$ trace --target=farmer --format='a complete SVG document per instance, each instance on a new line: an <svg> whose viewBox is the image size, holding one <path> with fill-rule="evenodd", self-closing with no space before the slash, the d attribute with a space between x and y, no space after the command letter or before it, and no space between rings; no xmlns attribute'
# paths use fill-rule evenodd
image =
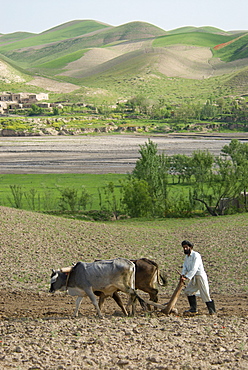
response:
<svg viewBox="0 0 248 370"><path fill-rule="evenodd" d="M208 280L206 272L205 272L201 256L198 252L192 250L194 244L186 240L181 243L185 255L185 259L183 265L181 279L183 281L189 280L188 284L184 290L184 292L187 296L191 308L184 313L198 313L197 308L196 295L200 295L202 299L206 304L210 315L216 313L214 301L210 299Z"/></svg>

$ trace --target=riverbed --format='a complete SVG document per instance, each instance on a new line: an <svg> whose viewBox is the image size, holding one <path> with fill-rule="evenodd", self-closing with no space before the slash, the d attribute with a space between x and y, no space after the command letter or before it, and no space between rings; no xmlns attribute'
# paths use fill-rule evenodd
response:
<svg viewBox="0 0 248 370"><path fill-rule="evenodd" d="M146 144L150 138L157 146L158 152L167 155L181 154L190 155L195 151L200 150L208 151L216 156L219 155L224 145L228 145L232 138L236 138L243 142L248 141L248 134L236 134L194 134L190 135L182 134L152 135L148 136L140 135L128 135L124 134L116 135L86 136L48 136L26 137L0 137L0 173L5 174L9 173L22 174L41 173L39 174L54 173L92 173L96 174L113 173L130 173L133 169L137 160L140 156L140 146Z"/></svg>

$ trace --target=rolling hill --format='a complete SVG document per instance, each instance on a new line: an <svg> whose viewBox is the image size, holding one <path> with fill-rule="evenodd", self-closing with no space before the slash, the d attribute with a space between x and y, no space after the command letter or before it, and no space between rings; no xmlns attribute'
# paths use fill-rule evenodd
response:
<svg viewBox="0 0 248 370"><path fill-rule="evenodd" d="M211 85L210 81L215 81L218 76L225 76L225 79L219 80L217 84L225 84L235 92L235 82L239 81L237 92L246 94L247 77L243 70L248 66L248 31L227 32L213 27L183 27L169 31L163 30L151 24L143 22L131 22L116 27L92 20L75 20L50 29L39 34L33 34L25 32L19 32L0 36L0 56L2 60L28 76L35 76L34 83L38 81L51 80L59 86L59 82L72 84L77 87L99 88L116 94L118 90L122 97L138 91L141 87L141 81L145 87L150 83L153 87L145 91L150 95L160 92L164 83L164 90L171 82L167 79L174 78L179 79L177 85L186 84L188 89L191 83L190 95L197 81L202 81L202 85ZM39 86L49 91L52 84L47 83ZM0 77L2 81L1 87L5 79ZM192 80L190 84L184 81ZM4 73L0 71L0 76Z"/></svg>

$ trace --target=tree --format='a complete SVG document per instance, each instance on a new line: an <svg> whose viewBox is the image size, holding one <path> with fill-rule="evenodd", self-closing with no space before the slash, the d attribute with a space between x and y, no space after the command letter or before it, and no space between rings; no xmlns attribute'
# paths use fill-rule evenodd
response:
<svg viewBox="0 0 248 370"><path fill-rule="evenodd" d="M190 180L192 174L192 170L191 165L192 161L190 157L186 155L177 154L172 156L169 159L170 167L169 171L173 178L173 182L174 182L174 178L177 178L178 182L178 183L183 182L186 180Z"/></svg>
<svg viewBox="0 0 248 370"><path fill-rule="evenodd" d="M13 197L13 201L9 196L8 199L12 206L16 208L22 208L23 194L24 194L21 186L19 185L10 185L11 192Z"/></svg>
<svg viewBox="0 0 248 370"><path fill-rule="evenodd" d="M116 194L115 189L116 191L116 187L113 182L109 182L107 185L102 188L98 188L99 200L100 206L102 210L107 210L113 213L113 215L114 215L116 219L120 210L120 200Z"/></svg>
<svg viewBox="0 0 248 370"><path fill-rule="evenodd" d="M167 187L168 183L168 176L169 162L167 157L163 154L158 154L157 145L149 139L148 142L140 146L139 154L141 154L141 158L137 160L136 165L132 173L134 177L140 180L145 180L148 184L150 196L153 201L153 210L154 214L162 215L164 213L167 203L168 191Z"/></svg>
<svg viewBox="0 0 248 370"><path fill-rule="evenodd" d="M123 196L122 203L127 214L133 217L146 217L151 215L152 213L153 200L150 194L149 187L148 183L144 180L140 180L133 177L132 176L129 180L124 183L123 188Z"/></svg>
<svg viewBox="0 0 248 370"><path fill-rule="evenodd" d="M193 175L198 186L202 191L204 186L208 181L211 173L214 160L214 155L207 151L194 151L192 155L191 162L191 167L192 175Z"/></svg>
<svg viewBox="0 0 248 370"><path fill-rule="evenodd" d="M53 115L59 115L59 108L56 106L54 106L53 109Z"/></svg>
<svg viewBox="0 0 248 370"><path fill-rule="evenodd" d="M40 115L42 113L43 109L40 107L34 104L33 105L32 103L31 108L29 112L29 116L33 116Z"/></svg>
<svg viewBox="0 0 248 370"><path fill-rule="evenodd" d="M74 188L67 188L60 190L61 194L59 201L59 206L63 211L68 210L72 212L78 211L81 207L85 210L88 204L91 203L91 197L88 193L85 188L82 188L81 194L82 195L78 196L78 190Z"/></svg>
<svg viewBox="0 0 248 370"><path fill-rule="evenodd" d="M194 192L194 199L204 204L208 212L213 216L223 215L226 210L235 199L238 193L239 185L237 181L236 172L234 167L231 161L226 158L217 157L215 161L215 165L211 172L208 173L208 177L206 183L204 184L195 183Z"/></svg>
<svg viewBox="0 0 248 370"><path fill-rule="evenodd" d="M229 145L225 145L222 149L221 153L225 156L229 156L235 169L235 173L236 181L239 185L239 196L241 191L243 192L244 196L244 201L245 209L247 210L247 195L248 181L248 144L246 143L242 143L238 140L236 139L232 139Z"/></svg>

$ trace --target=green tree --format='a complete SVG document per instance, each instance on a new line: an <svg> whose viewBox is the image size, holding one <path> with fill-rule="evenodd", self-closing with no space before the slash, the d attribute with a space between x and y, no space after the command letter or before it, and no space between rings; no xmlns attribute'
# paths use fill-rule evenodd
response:
<svg viewBox="0 0 248 370"><path fill-rule="evenodd" d="M230 206L234 201L239 191L240 184L237 180L236 170L231 161L226 158L217 157L215 161L215 165L211 172L208 173L208 177L206 182L204 185L198 186L199 185L196 181L194 189L194 199L204 204L207 210L210 214L214 216L223 215Z"/></svg>
<svg viewBox="0 0 248 370"><path fill-rule="evenodd" d="M191 164L191 170L192 174L194 177L198 187L203 190L204 184L206 184L209 180L209 176L210 176L212 172L212 168L214 161L214 155L207 151L195 151L192 153Z"/></svg>
<svg viewBox="0 0 248 370"><path fill-rule="evenodd" d="M75 212L77 208L78 198L78 192L76 189L72 188L66 188L61 190L60 189L61 195L59 201L59 206L63 211L68 210Z"/></svg>
<svg viewBox="0 0 248 370"><path fill-rule="evenodd" d="M89 194L87 190L83 187L82 188L81 193L78 199L78 202L79 208L83 208L81 209L86 210L87 206L91 206L92 204L92 195Z"/></svg>
<svg viewBox="0 0 248 370"><path fill-rule="evenodd" d="M122 203L125 211L129 216L134 217L146 217L151 216L152 212L153 201L149 191L149 187L148 183L144 180L138 179L132 177L124 183L123 188L123 194Z"/></svg>
<svg viewBox="0 0 248 370"><path fill-rule="evenodd" d="M34 104L33 105L32 103L31 108L29 111L29 116L33 116L40 115L42 114L43 110L42 108Z"/></svg>
<svg viewBox="0 0 248 370"><path fill-rule="evenodd" d="M22 187L19 185L10 185L11 195L12 193L12 198L8 196L7 198L13 207L21 209L22 207L23 201L23 197L24 193Z"/></svg>
<svg viewBox="0 0 248 370"><path fill-rule="evenodd" d="M59 108L56 106L54 106L52 110L53 111L53 115L59 115Z"/></svg>
<svg viewBox="0 0 248 370"><path fill-rule="evenodd" d="M202 120L206 120L214 118L218 113L218 111L217 104L213 103L212 97L206 101L206 102L203 106L201 112L201 118Z"/></svg>
<svg viewBox="0 0 248 370"><path fill-rule="evenodd" d="M148 184L150 196L153 201L153 210L154 214L163 214L167 206L168 188L168 176L169 162L167 157L163 154L158 154L157 145L149 139L148 142L141 146L139 151L141 158L136 161L136 165L132 173L134 177L140 180L145 180Z"/></svg>
<svg viewBox="0 0 248 370"><path fill-rule="evenodd" d="M248 143L242 143L236 139L232 139L229 145L224 146L221 151L224 156L229 156L235 169L235 178L236 176L235 182L239 184L239 196L241 191L243 192L244 198L245 209L247 210L247 195L246 197L248 186Z"/></svg>
<svg viewBox="0 0 248 370"><path fill-rule="evenodd" d="M116 187L113 182L109 182L107 185L100 189L99 187L98 191L100 203L100 206L102 210L107 210L112 212L115 217L116 218L117 218L120 211L120 205L121 201L116 193Z"/></svg>
<svg viewBox="0 0 248 370"><path fill-rule="evenodd" d="M80 197L78 194L78 190L74 188L67 188L60 190L61 195L59 199L59 208L63 210L63 211L68 210L72 212L78 211L81 207L85 210L87 206L91 201L91 197L86 190L86 189L83 188Z"/></svg>
<svg viewBox="0 0 248 370"><path fill-rule="evenodd" d="M173 178L174 183L176 178L179 184L181 182L184 182L185 180L190 181L192 174L192 160L189 156L180 154L172 155L169 159L170 167L169 171Z"/></svg>

